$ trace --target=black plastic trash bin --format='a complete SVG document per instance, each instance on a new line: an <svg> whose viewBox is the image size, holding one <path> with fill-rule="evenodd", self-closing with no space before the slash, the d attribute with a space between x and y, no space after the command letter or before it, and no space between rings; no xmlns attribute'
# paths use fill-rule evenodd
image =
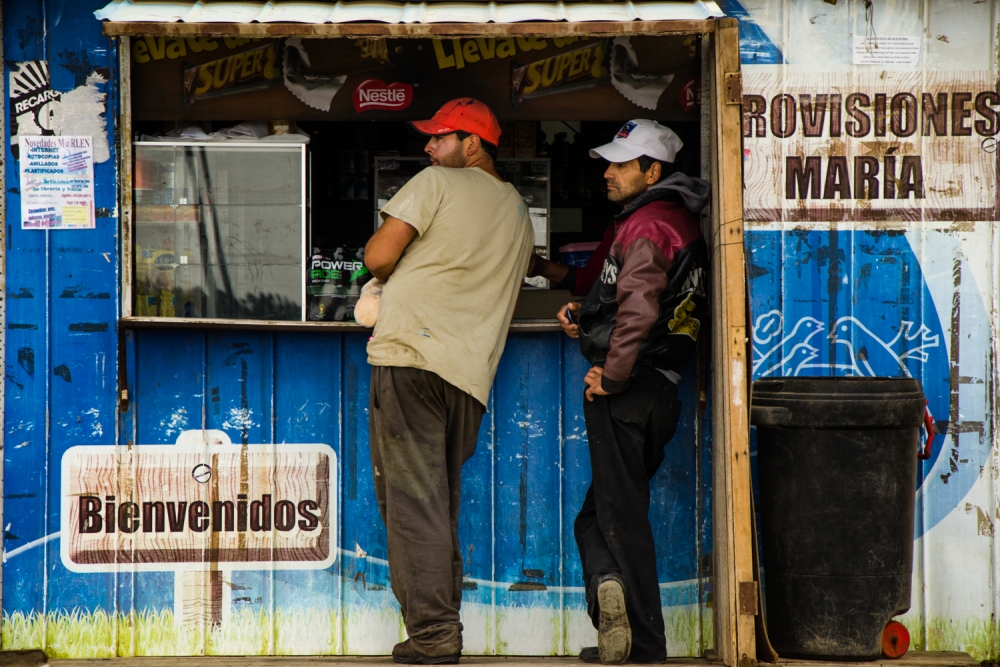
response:
<svg viewBox="0 0 1000 667"><path fill-rule="evenodd" d="M755 381L753 386L751 420L756 427L760 498L760 516L768 632L778 654L790 657L872 660L880 656L882 631L889 619L910 609L915 489L920 431L926 404L920 383L915 379L797 377Z"/></svg>

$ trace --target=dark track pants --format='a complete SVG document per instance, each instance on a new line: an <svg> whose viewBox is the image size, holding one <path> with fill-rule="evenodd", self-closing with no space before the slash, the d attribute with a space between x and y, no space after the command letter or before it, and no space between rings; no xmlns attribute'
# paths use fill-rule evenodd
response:
<svg viewBox="0 0 1000 667"><path fill-rule="evenodd" d="M372 367L370 403L370 444L375 488L380 511L387 528L389 569L392 589L400 605L407 633L418 652L431 656L450 655L462 650L462 626L459 613L462 594L462 561L457 532L460 501L462 464L474 453L484 406L471 396L429 371L403 367Z"/></svg>
<svg viewBox="0 0 1000 667"><path fill-rule="evenodd" d="M624 585L627 612L632 631L631 659L640 662L658 662L667 656L652 529L648 519L650 499L649 482L664 459L664 446L673 436L679 416L680 404L676 399L677 387L654 369L641 368L624 392L609 396L597 396L593 402L584 401L584 414L589 444L593 481L573 527L582 562L589 613L596 628L599 622L597 599L598 580L605 574L618 574Z"/></svg>

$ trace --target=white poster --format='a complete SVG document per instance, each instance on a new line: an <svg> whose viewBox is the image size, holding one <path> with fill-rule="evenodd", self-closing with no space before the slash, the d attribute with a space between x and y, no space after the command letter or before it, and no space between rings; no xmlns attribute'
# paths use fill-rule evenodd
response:
<svg viewBox="0 0 1000 667"><path fill-rule="evenodd" d="M853 56L852 63L856 65L876 65L891 64L916 65L919 58L922 38L905 36L887 36L869 37L855 35L853 41Z"/></svg>
<svg viewBox="0 0 1000 667"><path fill-rule="evenodd" d="M37 136L21 135L20 139L20 177L22 229L87 229L95 227L93 138L89 136Z"/></svg>

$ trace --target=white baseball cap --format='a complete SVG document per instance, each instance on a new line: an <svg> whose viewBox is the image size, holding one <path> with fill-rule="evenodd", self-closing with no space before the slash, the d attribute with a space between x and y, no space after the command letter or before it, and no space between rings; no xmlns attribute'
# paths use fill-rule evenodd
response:
<svg viewBox="0 0 1000 667"><path fill-rule="evenodd" d="M621 163L630 161L644 155L663 162L673 163L677 153L683 146L683 141L669 128L649 119L637 119L626 122L618 132L612 142L590 150L590 157L595 158L603 158L611 162Z"/></svg>

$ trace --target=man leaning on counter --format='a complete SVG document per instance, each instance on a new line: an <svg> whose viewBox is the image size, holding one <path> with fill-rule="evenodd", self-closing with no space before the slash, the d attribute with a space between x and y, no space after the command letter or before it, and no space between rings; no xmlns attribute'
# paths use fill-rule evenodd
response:
<svg viewBox="0 0 1000 667"><path fill-rule="evenodd" d="M462 559L457 535L462 465L474 453L481 421L534 241L526 206L514 186L502 181L493 164L501 131L496 117L486 105L469 97L447 102L430 120L413 122L412 127L429 138L425 149L433 165L417 174L379 211L384 221L365 248L365 264L384 284L376 327L366 350L372 369L370 404L370 442L376 496L386 528L390 582L401 608L408 639L393 647L393 661L410 664L447 664L459 661L463 644L459 610L462 596Z"/></svg>

